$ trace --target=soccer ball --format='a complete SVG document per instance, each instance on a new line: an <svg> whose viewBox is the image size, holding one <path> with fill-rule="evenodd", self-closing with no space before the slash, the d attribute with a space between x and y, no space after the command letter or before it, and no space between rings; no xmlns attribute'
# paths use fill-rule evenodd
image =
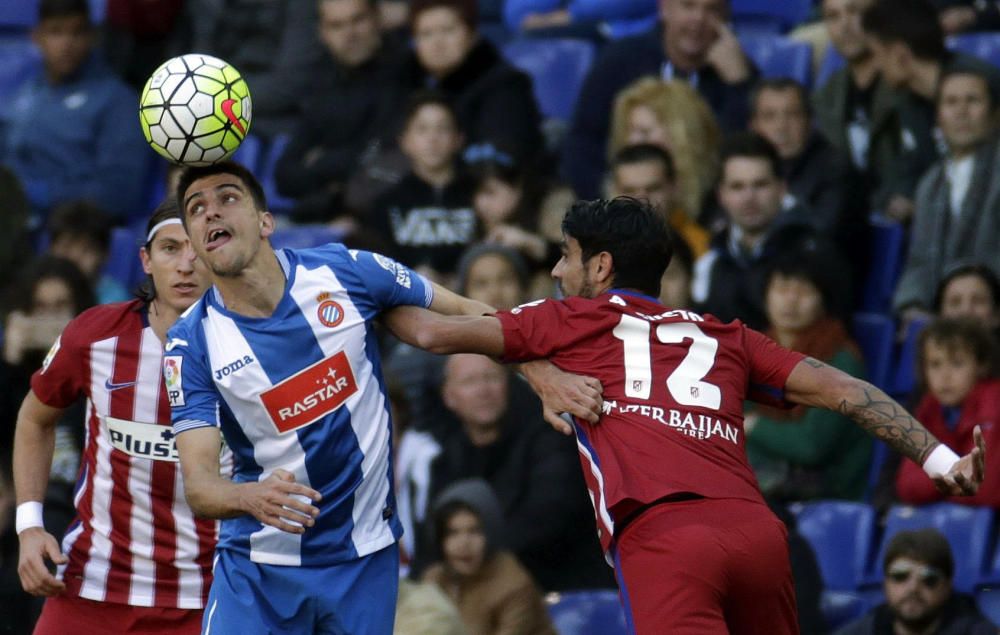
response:
<svg viewBox="0 0 1000 635"><path fill-rule="evenodd" d="M225 159L235 151L249 131L251 120L251 100L247 84L235 68L223 60L204 54L187 54L167 60L149 78L140 96L140 123L146 140L156 152L173 162L186 165L199 166L209 165Z"/></svg>

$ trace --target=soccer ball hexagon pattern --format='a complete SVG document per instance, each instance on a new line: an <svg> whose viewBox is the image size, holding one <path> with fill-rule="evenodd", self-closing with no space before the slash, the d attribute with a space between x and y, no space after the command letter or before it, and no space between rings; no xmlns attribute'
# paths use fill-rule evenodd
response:
<svg viewBox="0 0 1000 635"><path fill-rule="evenodd" d="M223 60L205 54L187 54L167 60L149 78L140 97L140 122L145 138L154 150L172 162L195 166L209 165L225 159L235 151L249 131L252 113L251 98L246 82L235 68Z"/></svg>

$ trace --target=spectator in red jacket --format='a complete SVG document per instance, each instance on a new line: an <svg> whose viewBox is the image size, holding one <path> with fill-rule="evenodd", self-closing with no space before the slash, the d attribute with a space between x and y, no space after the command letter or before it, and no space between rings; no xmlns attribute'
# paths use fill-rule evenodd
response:
<svg viewBox="0 0 1000 635"><path fill-rule="evenodd" d="M993 339L980 323L974 321L942 319L931 324L921 334L918 346L918 375L925 394L917 406L915 417L943 443L959 452L970 450L974 445L974 428L980 428L988 446L1000 442L1000 381L992 376L991 367ZM911 504L924 504L945 500L922 470L912 462L904 461L897 472L896 490L899 500ZM975 496L960 498L947 498L949 502L970 505L1000 508L1000 465L987 463L983 486Z"/></svg>

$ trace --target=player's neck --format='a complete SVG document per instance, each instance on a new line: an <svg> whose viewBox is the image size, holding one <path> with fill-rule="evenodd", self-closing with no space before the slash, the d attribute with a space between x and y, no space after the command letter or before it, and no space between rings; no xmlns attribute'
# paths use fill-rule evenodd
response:
<svg viewBox="0 0 1000 635"><path fill-rule="evenodd" d="M181 313L163 302L154 299L149 304L147 308L147 317L150 326L161 342L165 343L168 329L175 323Z"/></svg>
<svg viewBox="0 0 1000 635"><path fill-rule="evenodd" d="M271 317L284 294L286 277L272 249L261 251L252 263L236 276L213 276L213 281L221 296L227 310L247 317L262 318Z"/></svg>

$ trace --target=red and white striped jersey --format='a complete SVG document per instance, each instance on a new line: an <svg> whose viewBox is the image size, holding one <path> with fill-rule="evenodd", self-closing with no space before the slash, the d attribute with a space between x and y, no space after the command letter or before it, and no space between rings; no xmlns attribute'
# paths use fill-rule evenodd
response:
<svg viewBox="0 0 1000 635"><path fill-rule="evenodd" d="M86 440L74 497L77 516L66 532L62 546L69 562L59 567L58 575L65 582L68 594L102 602L188 609L203 608L210 587L212 557L217 538L217 522L195 518L185 500L171 425L170 407L162 378L162 344L148 323L145 306L139 301L97 306L76 317L66 328L31 381L32 390L43 403L64 409L81 396L87 396Z"/></svg>

